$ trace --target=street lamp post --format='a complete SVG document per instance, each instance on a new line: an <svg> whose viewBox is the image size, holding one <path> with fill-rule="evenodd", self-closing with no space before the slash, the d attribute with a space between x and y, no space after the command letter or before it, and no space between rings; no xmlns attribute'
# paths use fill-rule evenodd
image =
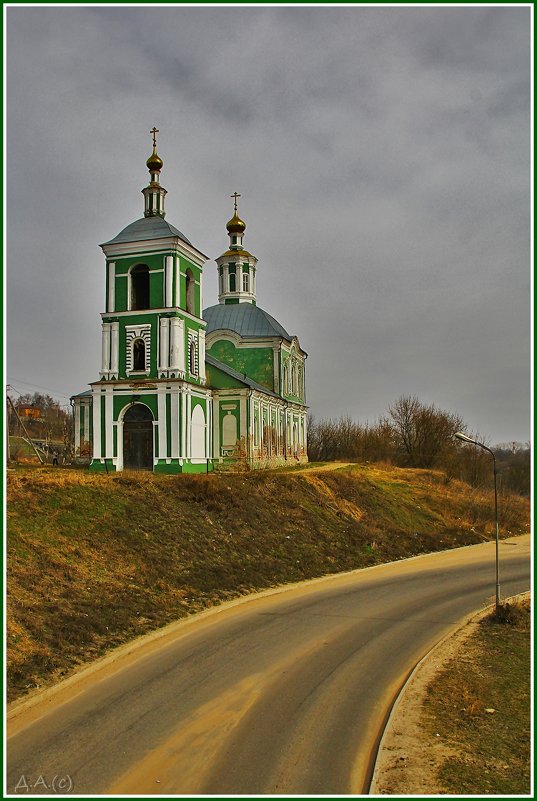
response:
<svg viewBox="0 0 537 801"><path fill-rule="evenodd" d="M454 436L461 441L473 444L483 449L492 455L493 462L494 484L495 510L495 524L496 532L495 536L496 548L495 554L496 570L495 610L497 615L499 614L500 604L500 592L499 569L499 534L498 511L497 477L496 458L494 452L484 444L467 436L461 432L457 432Z"/></svg>

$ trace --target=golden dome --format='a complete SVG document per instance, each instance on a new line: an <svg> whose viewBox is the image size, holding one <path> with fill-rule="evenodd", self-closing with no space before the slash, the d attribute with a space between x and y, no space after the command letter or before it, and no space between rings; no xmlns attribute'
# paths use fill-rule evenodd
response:
<svg viewBox="0 0 537 801"><path fill-rule="evenodd" d="M245 231L246 225L238 216L237 211L235 211L233 218L227 223L226 227L229 234L241 234Z"/></svg>
<svg viewBox="0 0 537 801"><path fill-rule="evenodd" d="M161 170L163 166L163 161L158 155L156 151L156 146L154 146L153 152L151 156L147 160L146 164L150 172L155 172Z"/></svg>

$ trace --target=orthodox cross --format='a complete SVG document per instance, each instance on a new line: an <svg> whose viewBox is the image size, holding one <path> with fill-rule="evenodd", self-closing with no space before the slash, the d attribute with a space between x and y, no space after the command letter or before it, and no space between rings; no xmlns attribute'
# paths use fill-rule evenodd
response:
<svg viewBox="0 0 537 801"><path fill-rule="evenodd" d="M153 136L153 147L156 148L156 134L160 131L154 127L153 128L150 132Z"/></svg>
<svg viewBox="0 0 537 801"><path fill-rule="evenodd" d="M242 196L236 192L229 196L234 199L234 211L237 212L237 198Z"/></svg>

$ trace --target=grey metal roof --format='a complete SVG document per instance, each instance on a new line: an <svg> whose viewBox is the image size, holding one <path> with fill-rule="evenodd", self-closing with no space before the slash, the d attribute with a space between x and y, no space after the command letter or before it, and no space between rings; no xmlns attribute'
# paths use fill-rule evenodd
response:
<svg viewBox="0 0 537 801"><path fill-rule="evenodd" d="M75 395L71 396L71 399L87 397L91 397L92 395L92 391L90 390L86 390Z"/></svg>
<svg viewBox="0 0 537 801"><path fill-rule="evenodd" d="M243 303L239 304L218 304L203 310L203 317L207 323L206 334L218 330L230 330L244 337L282 337L290 341L291 337L283 327L270 315L259 307L250 303Z"/></svg>
<svg viewBox="0 0 537 801"><path fill-rule="evenodd" d="M237 371L208 354L205 355L205 360L207 364L216 368L227 374L231 377L252 388L265 393L274 397L279 397L276 393L264 386L254 381L244 374Z"/></svg>
<svg viewBox="0 0 537 801"><path fill-rule="evenodd" d="M145 240L163 238L174 236L178 237L187 244L192 245L186 236L163 218L157 215L157 216L144 217L132 223L126 227L114 238L104 243L106 245Z"/></svg>

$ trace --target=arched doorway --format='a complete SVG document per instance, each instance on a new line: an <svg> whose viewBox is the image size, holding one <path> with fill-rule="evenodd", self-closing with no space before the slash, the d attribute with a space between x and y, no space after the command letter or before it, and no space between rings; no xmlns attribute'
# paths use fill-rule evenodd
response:
<svg viewBox="0 0 537 801"><path fill-rule="evenodd" d="M137 403L131 406L126 412L123 419L123 464L125 469L140 470L153 470L153 415L147 406Z"/></svg>

